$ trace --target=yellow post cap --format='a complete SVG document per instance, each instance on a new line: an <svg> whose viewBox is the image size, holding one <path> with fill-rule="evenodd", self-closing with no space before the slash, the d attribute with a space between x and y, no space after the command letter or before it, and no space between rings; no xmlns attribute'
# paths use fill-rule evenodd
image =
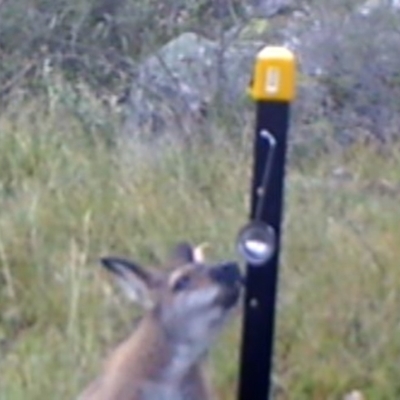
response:
<svg viewBox="0 0 400 400"><path fill-rule="evenodd" d="M293 100L296 94L296 60L294 55L291 51L284 47L276 46L265 46L257 55L253 72L252 82L249 88L249 94L255 100L278 101L289 102Z"/></svg>

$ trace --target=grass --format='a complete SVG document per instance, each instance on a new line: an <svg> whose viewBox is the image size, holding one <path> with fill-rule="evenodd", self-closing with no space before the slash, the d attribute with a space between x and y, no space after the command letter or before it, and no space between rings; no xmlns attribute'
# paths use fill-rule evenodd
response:
<svg viewBox="0 0 400 400"><path fill-rule="evenodd" d="M130 140L113 142L101 136L89 135L71 115L58 112L46 113L37 105L28 105L19 114L4 113L0 122L0 400L37 400L45 398L72 399L96 372L107 350L130 331L132 318L139 312L124 301L100 273L97 260L102 255L112 253L134 257L146 262L162 259L171 244L183 238L195 242L210 241L210 257L222 258L235 256L233 243L237 230L246 219L251 147L248 132L235 141L227 141L228 133L215 130L211 143L182 148L172 144L150 154L147 148ZM395 356L400 350L400 318L398 313L400 278L398 272L400 225L398 202L400 191L400 152L392 149L379 152L371 146L356 145L344 152L290 166L288 173L285 242L281 273L276 343L276 399L319 400L341 399L345 392L358 388L370 399L393 399L400 397L399 368ZM233 399L236 385L240 320L222 336L212 356L211 371L221 400Z"/></svg>

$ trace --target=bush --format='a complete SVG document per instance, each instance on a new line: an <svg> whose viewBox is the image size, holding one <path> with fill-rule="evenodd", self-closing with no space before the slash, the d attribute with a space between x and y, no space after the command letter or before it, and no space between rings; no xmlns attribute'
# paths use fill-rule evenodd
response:
<svg viewBox="0 0 400 400"><path fill-rule="evenodd" d="M400 76L398 66L400 62L400 53L396 50L400 39L400 15L392 9L382 6L365 15L357 11L344 15L323 13L312 26L302 39L304 47L302 54L303 66L323 88L325 95L323 106L325 115L333 126L335 137L340 141L346 143L364 136L376 138L380 141L386 141L398 136L400 101Z"/></svg>
<svg viewBox="0 0 400 400"><path fill-rule="evenodd" d="M173 0L162 2L151 0L103 0L94 2L87 0L40 0L33 2L22 0L5 1L0 4L0 53L2 61L2 68L0 72L0 99L4 99L15 88L23 88L36 91L46 84L42 79L49 68L64 72L66 78L83 81L97 91L104 92L110 91L123 93L130 83L130 78L136 62L182 31L189 29L210 34L217 33L220 26L229 26L244 13L238 1L231 1L216 7L212 1L190 2Z"/></svg>

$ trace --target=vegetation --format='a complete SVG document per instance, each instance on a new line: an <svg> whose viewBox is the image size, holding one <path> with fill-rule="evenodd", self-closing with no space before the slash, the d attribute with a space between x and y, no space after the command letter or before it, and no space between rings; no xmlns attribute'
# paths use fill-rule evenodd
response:
<svg viewBox="0 0 400 400"><path fill-rule="evenodd" d="M226 141L227 133L215 126L211 142L187 145L184 150L177 144L164 143L162 152L137 143L120 142L105 135L89 135L82 121L61 107L50 112L37 101L7 111L0 119L0 376L0 400L72 398L97 370L107 350L130 331L137 310L122 299L102 274L97 262L99 256L110 253L127 255L149 262L161 259L171 244L182 238L211 242L210 257L234 256L233 240L239 227L246 219L250 164L250 129L235 141ZM348 390L359 387L369 398L392 399L400 395L398 380L399 368L393 359L400 346L398 307L400 279L398 272L400 215L398 211L400 152L394 149L359 144L324 156L291 161L288 175L285 241L276 343L276 369L277 399L337 399ZM222 400L233 399L237 376L239 321L220 341L212 360L212 370Z"/></svg>
<svg viewBox="0 0 400 400"><path fill-rule="evenodd" d="M183 143L169 134L150 145L139 134L137 140L119 135L119 114L110 98L127 88L137 62L180 32L191 30L218 38L222 31L246 22L243 1L216 2L136 1L90 1L0 0L0 400L72 399L99 369L106 352L132 330L138 310L123 299L99 268L98 257L107 254L125 255L147 262L161 261L171 245L180 239L211 243L209 258L235 257L234 240L239 228L247 219L251 164L252 114L242 116L242 110L210 113L206 140L197 132ZM304 50L300 98L294 120L286 194L284 251L281 268L274 381L277 400L337 400L352 389L360 389L367 399L393 400L400 397L399 366L395 357L400 351L399 287L400 231L400 152L398 144L397 53L391 50L398 37L396 15L377 14L371 22L343 17L360 2L301 1L309 11L303 29L313 37L301 36L311 48ZM221 400L233 400L237 380L240 319L226 331L212 355L211 370ZM325 69L306 76L317 58L329 62ZM312 22L326 29L323 34L309 28ZM385 68L376 68L370 59L378 59Z"/></svg>
<svg viewBox="0 0 400 400"><path fill-rule="evenodd" d="M215 36L222 30L244 19L243 2L236 0L225 2L205 1L166 0L162 2L155 0L67 0L1 0L0 5L0 57L2 62L0 72L0 101L8 101L14 94L15 88L21 94L42 92L48 84L48 72L53 69L60 71L71 81L85 81L99 96L106 97L116 93L122 96L130 83L138 62L177 35L188 30Z"/></svg>

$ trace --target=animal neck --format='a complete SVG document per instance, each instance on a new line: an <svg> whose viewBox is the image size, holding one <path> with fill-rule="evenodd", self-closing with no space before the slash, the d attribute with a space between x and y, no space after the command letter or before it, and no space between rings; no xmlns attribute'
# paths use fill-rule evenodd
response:
<svg viewBox="0 0 400 400"><path fill-rule="evenodd" d="M202 357L203 349L191 342L183 342L173 338L166 331L159 322L156 315L149 314L142 319L137 329L127 341L121 344L115 355L114 364L118 364L118 369L123 369L130 372L131 378L149 381L178 387Z"/></svg>

